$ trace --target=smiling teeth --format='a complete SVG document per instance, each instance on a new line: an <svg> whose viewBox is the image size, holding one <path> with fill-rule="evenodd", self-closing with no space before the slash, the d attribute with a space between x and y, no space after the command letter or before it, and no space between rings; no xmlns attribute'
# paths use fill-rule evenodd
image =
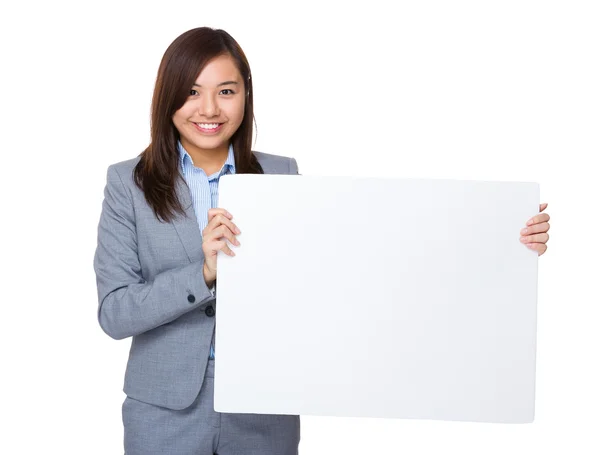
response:
<svg viewBox="0 0 600 455"><path fill-rule="evenodd" d="M201 123L197 123L197 125L204 129L216 129L219 125L218 123L210 124Z"/></svg>

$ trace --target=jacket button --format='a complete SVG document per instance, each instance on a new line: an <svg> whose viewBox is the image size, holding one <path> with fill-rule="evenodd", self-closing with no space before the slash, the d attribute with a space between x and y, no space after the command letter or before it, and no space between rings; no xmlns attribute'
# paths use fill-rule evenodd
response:
<svg viewBox="0 0 600 455"><path fill-rule="evenodd" d="M205 314L209 317L213 317L215 314L215 310L213 306L211 305L209 305L205 310Z"/></svg>
<svg viewBox="0 0 600 455"><path fill-rule="evenodd" d="M195 296L191 294L189 294L187 298L188 302L190 303L194 303L195 301Z"/></svg>

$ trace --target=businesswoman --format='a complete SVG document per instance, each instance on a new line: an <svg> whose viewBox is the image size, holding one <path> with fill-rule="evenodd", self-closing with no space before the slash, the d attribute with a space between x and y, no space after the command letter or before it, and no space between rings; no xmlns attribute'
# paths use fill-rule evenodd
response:
<svg viewBox="0 0 600 455"><path fill-rule="evenodd" d="M123 390L127 395L122 408L125 452L129 455L154 454L286 455L297 454L300 437L299 416L218 413L213 410L214 336L217 295L216 276L218 251L235 256L229 245L240 245L236 237L241 232L229 211L216 207L219 177L229 173L299 174L295 159L252 151L253 99L251 72L246 57L237 42L226 32L203 27L183 33L167 49L160 64L152 101L151 143L138 157L109 165L98 231L98 243L94 259L99 301L98 318L103 330L114 339L132 337ZM522 241L541 254L545 253L549 215L537 214Z"/></svg>

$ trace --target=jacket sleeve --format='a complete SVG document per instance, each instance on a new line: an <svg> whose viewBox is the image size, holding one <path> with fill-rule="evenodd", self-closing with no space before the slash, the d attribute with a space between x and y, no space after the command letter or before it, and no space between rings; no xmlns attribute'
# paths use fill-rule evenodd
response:
<svg viewBox="0 0 600 455"><path fill-rule="evenodd" d="M110 165L107 172L107 179L98 229L98 241L93 263L96 276L98 296L98 317L99 323L104 332L114 339L122 339L142 333L173 320L213 299L215 295L207 288L203 275L204 261L195 262L159 273L150 282L143 278L138 256L135 217L133 207L132 196L125 187L114 165Z"/></svg>

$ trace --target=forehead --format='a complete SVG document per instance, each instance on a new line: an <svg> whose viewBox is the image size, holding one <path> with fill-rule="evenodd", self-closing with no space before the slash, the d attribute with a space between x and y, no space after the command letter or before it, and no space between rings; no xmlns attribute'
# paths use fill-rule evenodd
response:
<svg viewBox="0 0 600 455"><path fill-rule="evenodd" d="M232 81L241 82L241 75L232 57L228 55L221 55L209 61L202 70L196 79L196 83L199 85L206 86L217 85L224 81Z"/></svg>

